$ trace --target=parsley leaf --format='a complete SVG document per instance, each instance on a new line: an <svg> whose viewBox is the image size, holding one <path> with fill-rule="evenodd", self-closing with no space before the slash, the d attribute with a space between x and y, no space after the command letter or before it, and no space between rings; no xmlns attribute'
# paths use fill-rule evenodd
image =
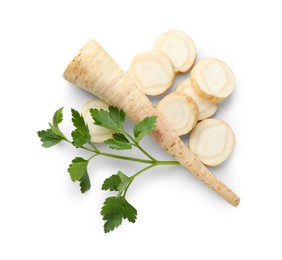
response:
<svg viewBox="0 0 282 260"><path fill-rule="evenodd" d="M108 144L111 149L121 150L125 150L132 149L132 145L129 141L125 136L124 134L120 133L114 133L113 135L113 139L109 139L103 142L106 144Z"/></svg>
<svg viewBox="0 0 282 260"><path fill-rule="evenodd" d="M62 114L63 107L62 107L56 111L53 117L53 124L56 128L57 127L59 126L57 125L63 121L63 112Z"/></svg>
<svg viewBox="0 0 282 260"><path fill-rule="evenodd" d="M125 143L130 143L130 142L126 137L124 134L120 133L114 133L113 136L114 139Z"/></svg>
<svg viewBox="0 0 282 260"><path fill-rule="evenodd" d="M125 121L125 112L123 110L119 110L118 108L113 106L109 106L109 112L111 117L115 122L119 123L120 128L122 128Z"/></svg>
<svg viewBox="0 0 282 260"><path fill-rule="evenodd" d="M63 118L63 112L62 114L63 107L56 111L53 117L53 125L50 123L49 122L50 129L39 131L37 133L42 142L42 146L46 148L52 147L53 146L59 143L63 140L67 140L67 139L61 131L58 126L58 124L62 122Z"/></svg>
<svg viewBox="0 0 282 260"><path fill-rule="evenodd" d="M134 131L134 137L135 137L137 142L138 142L147 134L154 130L156 126L156 120L157 120L156 116L150 116L145 118L136 125L135 124Z"/></svg>
<svg viewBox="0 0 282 260"><path fill-rule="evenodd" d="M105 233L107 233L113 230L120 225L121 225L123 217L124 218L133 223L136 221L137 214L137 210L130 204L128 203L124 197L110 197L105 200L105 201L101 211L101 215L103 216L103 220L105 220L104 229Z"/></svg>
<svg viewBox="0 0 282 260"><path fill-rule="evenodd" d="M118 187L118 191L119 191L118 195L120 195L124 190L125 192L125 190L130 183L130 178L123 173L124 172L119 171L118 173L119 179L120 177L121 182Z"/></svg>
<svg viewBox="0 0 282 260"><path fill-rule="evenodd" d="M62 114L63 107L59 109L54 113L53 118L53 124L49 123L49 125L53 132L57 135L62 137L62 139L67 140L66 138L59 128L58 125L59 124L63 121L63 112Z"/></svg>
<svg viewBox="0 0 282 260"><path fill-rule="evenodd" d="M88 161L80 157L77 157L73 159L71 164L70 165L68 169L69 174L70 172L70 176L72 180L73 181L80 181L82 178L87 172Z"/></svg>
<svg viewBox="0 0 282 260"><path fill-rule="evenodd" d="M107 220L106 221L104 225L104 229L105 233L107 233L113 230L117 227L122 223L122 216L123 218L122 210L123 198L121 197L110 197L105 200L105 201L101 211L101 215L103 216L103 220Z"/></svg>
<svg viewBox="0 0 282 260"><path fill-rule="evenodd" d="M137 216L137 210L130 204L124 199L123 206L123 218L128 220L130 222L135 223Z"/></svg>
<svg viewBox="0 0 282 260"><path fill-rule="evenodd" d="M90 109L90 112L95 124L109 129L117 131L121 131L125 120L125 113L117 108L110 105L109 110L109 111L102 109Z"/></svg>
<svg viewBox="0 0 282 260"><path fill-rule="evenodd" d="M90 142L91 136L90 138L89 129L84 119L80 113L74 109L71 109L72 115L72 122L76 129L71 133L73 140L73 145L77 147L81 147L86 143Z"/></svg>
<svg viewBox="0 0 282 260"><path fill-rule="evenodd" d="M83 176L80 180L80 189L82 193L84 193L90 189L91 188L91 184L89 176L87 170L86 171Z"/></svg>
<svg viewBox="0 0 282 260"><path fill-rule="evenodd" d="M105 180L102 186L102 190L118 191L118 188L121 182L121 180L118 174L115 174L106 179Z"/></svg>
<svg viewBox="0 0 282 260"><path fill-rule="evenodd" d="M43 147L48 148L53 146L61 142L63 139L62 137L54 133L52 129L48 129L46 130L38 131L37 133L39 138L40 138Z"/></svg>
<svg viewBox="0 0 282 260"><path fill-rule="evenodd" d="M109 139L103 142L108 145L111 149L122 150L127 150L132 149L132 145L130 143L124 142L117 140L113 139Z"/></svg>

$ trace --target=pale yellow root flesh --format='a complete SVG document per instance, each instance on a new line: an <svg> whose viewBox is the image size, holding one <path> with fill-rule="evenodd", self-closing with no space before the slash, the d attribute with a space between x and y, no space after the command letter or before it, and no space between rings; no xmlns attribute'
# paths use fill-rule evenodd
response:
<svg viewBox="0 0 282 260"><path fill-rule="evenodd" d="M114 131L111 130L94 124L90 111L91 108L103 109L108 110L109 105L104 102L105 101L99 100L90 100L84 104L81 110L81 113L83 117L89 128L89 130L91 138L91 142L96 143L101 143L107 140L107 139L111 139L114 132Z"/></svg>
<svg viewBox="0 0 282 260"><path fill-rule="evenodd" d="M171 127L179 136L189 133L198 121L198 113L199 115L198 107L194 100L186 94L178 93L172 93L165 96L159 103L157 107L158 110L164 119L169 123Z"/></svg>
<svg viewBox="0 0 282 260"><path fill-rule="evenodd" d="M189 147L202 162L206 165L211 166L215 166L219 165L225 161L231 154L233 150L235 143L235 137L231 129L224 121L216 119L205 119L196 125L196 126L190 134L189 143Z"/></svg>
<svg viewBox="0 0 282 260"><path fill-rule="evenodd" d="M210 117L215 113L217 109L217 105L211 103L207 100L198 95L197 93L192 86L191 80L190 78L181 82L176 88L175 92L179 93L183 93L191 97L196 103L198 107L199 111L199 113L198 120L202 120Z"/></svg>
<svg viewBox="0 0 282 260"><path fill-rule="evenodd" d="M144 94L153 96L162 94L170 88L173 82L175 75L173 66L170 59L163 53L159 51L148 51L137 54L134 58L131 64L128 72L129 76L136 85L137 87L141 89Z"/></svg>
<svg viewBox="0 0 282 260"><path fill-rule="evenodd" d="M115 62L97 42L90 40L79 52L66 69L64 73L65 79L74 84L97 96L101 99L110 104L124 110L128 118L136 123L148 116L157 116L157 122L156 129L150 134L160 146L178 161L195 176L215 191L230 203L235 206L239 205L240 199L236 194L212 174L200 161L181 140L176 133L162 117L150 101L124 72L120 68Z"/></svg>
<svg viewBox="0 0 282 260"><path fill-rule="evenodd" d="M192 85L196 92L202 97L208 100L212 103L218 103L222 101L229 96L232 92L235 86L235 78L233 73L229 67L225 63L220 60L214 58L202 59L192 70L191 77Z"/></svg>
<svg viewBox="0 0 282 260"><path fill-rule="evenodd" d="M159 36L155 43L154 48L156 50L158 50L166 54L170 58L172 62L174 67L175 73L185 73L191 68L194 63L196 59L196 49L194 44L192 40L189 36L182 32L177 30L171 30Z"/></svg>

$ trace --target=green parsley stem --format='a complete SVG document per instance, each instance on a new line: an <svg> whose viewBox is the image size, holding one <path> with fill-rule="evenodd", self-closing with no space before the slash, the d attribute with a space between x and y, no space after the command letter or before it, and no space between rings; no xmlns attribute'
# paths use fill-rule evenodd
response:
<svg viewBox="0 0 282 260"><path fill-rule="evenodd" d="M157 161L157 160L144 150L134 138L128 133L124 130L122 129L123 134L127 136L133 143L134 146L136 147L145 155L150 159L153 161Z"/></svg>
<svg viewBox="0 0 282 260"><path fill-rule="evenodd" d="M100 155L117 159L124 160L132 161L149 164L156 166L159 165L179 165L179 162L177 161L160 161L155 159L153 160L139 159L141 158L123 156L110 153L103 152L99 150L95 147L94 149L91 149L87 147L83 146L82 149L95 153L93 157L90 158L92 158L97 155Z"/></svg>
<svg viewBox="0 0 282 260"><path fill-rule="evenodd" d="M154 162L151 160L140 159L138 158L132 157L122 156L114 154L102 152L99 152L99 154L105 156L117 159L132 161L143 163L151 164Z"/></svg>

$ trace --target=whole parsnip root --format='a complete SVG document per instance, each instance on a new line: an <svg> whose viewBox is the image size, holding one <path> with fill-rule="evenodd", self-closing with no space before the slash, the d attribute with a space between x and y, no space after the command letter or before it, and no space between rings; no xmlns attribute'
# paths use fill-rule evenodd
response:
<svg viewBox="0 0 282 260"><path fill-rule="evenodd" d="M66 69L64 73L64 78L69 81L99 97L99 98L112 105L124 110L128 118L136 123L148 116L157 116L157 122L156 129L150 134L161 146L166 151L195 176L215 191L221 196L234 206L238 205L240 201L239 197L230 189L218 179L210 173L210 172L179 138L176 132L172 130L162 117L159 114L157 110L146 96L136 86L99 44L91 39L79 52L75 58L71 62Z"/></svg>

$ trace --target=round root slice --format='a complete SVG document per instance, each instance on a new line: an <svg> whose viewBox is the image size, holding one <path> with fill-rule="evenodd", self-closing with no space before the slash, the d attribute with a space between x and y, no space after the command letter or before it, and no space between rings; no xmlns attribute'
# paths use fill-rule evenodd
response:
<svg viewBox="0 0 282 260"><path fill-rule="evenodd" d="M162 116L171 126L175 130L178 135L183 135L188 133L194 127L198 120L198 108L194 100L190 97L184 94L180 93L171 93L164 97L159 103L157 107L158 110Z"/></svg>
<svg viewBox="0 0 282 260"><path fill-rule="evenodd" d="M101 143L108 139L111 139L114 132L114 131L94 124L92 117L90 113L90 109L93 108L101 109L105 109L107 110L109 106L104 102L100 100L90 100L84 104L81 110L81 113L83 117L89 128L89 130L91 138L91 142L96 143Z"/></svg>
<svg viewBox="0 0 282 260"><path fill-rule="evenodd" d="M175 30L172 30L159 36L155 43L154 49L162 52L166 54L170 58L172 62L174 67L175 73L184 73L188 71L193 65L195 61L196 57L196 49L194 44L191 38L183 32Z"/></svg>
<svg viewBox="0 0 282 260"><path fill-rule="evenodd" d="M170 59L163 53L159 51L148 51L137 54L134 58L131 64L128 72L129 76L134 82L143 92L145 94L154 96L162 94L166 91L172 86L175 75L174 71L173 66Z"/></svg>
<svg viewBox="0 0 282 260"><path fill-rule="evenodd" d="M216 119L205 119L197 124L193 130L190 134L189 141L189 147L194 154L201 160L203 164L210 166L215 166L219 165L225 161L229 157L233 150L235 143L235 138L233 133L230 127L224 122L220 120Z"/></svg>
<svg viewBox="0 0 282 260"><path fill-rule="evenodd" d="M235 78L233 73L229 67L223 62L217 59L213 58L208 58L210 59L205 59L199 62L193 69L191 73L192 85L197 93L202 97L208 100L213 103L218 103L222 101L231 94L234 88L235 84Z"/></svg>
<svg viewBox="0 0 282 260"><path fill-rule="evenodd" d="M210 117L215 113L217 109L217 105L215 104L210 103L209 101L199 96L192 86L191 79L187 79L183 81L177 86L175 91L181 93L183 93L193 98L193 99L196 103L198 105L199 113L198 120L202 120Z"/></svg>

